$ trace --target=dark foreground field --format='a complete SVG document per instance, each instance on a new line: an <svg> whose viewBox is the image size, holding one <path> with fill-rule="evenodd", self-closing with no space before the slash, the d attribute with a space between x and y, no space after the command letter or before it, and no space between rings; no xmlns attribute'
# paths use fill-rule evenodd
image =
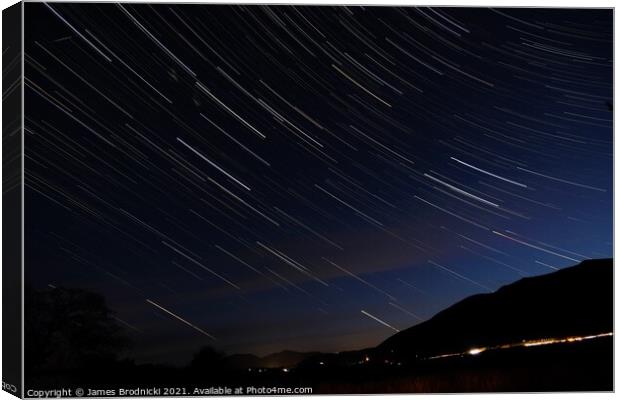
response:
<svg viewBox="0 0 620 400"><path fill-rule="evenodd" d="M69 384L92 388L111 388L144 386L165 388L182 386L187 388L188 394L196 387L302 387L311 387L313 394L374 393L520 392L567 391L613 391L613 337L604 337L581 342L489 351L476 355L465 355L432 360L421 360L408 365L362 364L345 367L326 367L322 369L272 369L204 372L188 368L173 368L149 366L103 366L87 373L76 371L66 371L31 379L28 387L37 389L65 387Z"/></svg>
<svg viewBox="0 0 620 400"><path fill-rule="evenodd" d="M588 342L559 344L503 350L436 360L422 361L413 366L401 369L396 368L383 370L378 369L362 371L356 377L331 375L331 380L326 373L314 387L315 393L412 393L501 392L583 391L613 391L613 337L605 337Z"/></svg>

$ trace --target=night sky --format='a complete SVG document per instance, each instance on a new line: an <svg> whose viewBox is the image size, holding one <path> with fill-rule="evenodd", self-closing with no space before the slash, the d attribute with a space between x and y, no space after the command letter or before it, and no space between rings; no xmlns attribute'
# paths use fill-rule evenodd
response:
<svg viewBox="0 0 620 400"><path fill-rule="evenodd" d="M544 274L586 259L612 256L612 10L252 6L25 3L25 73L26 280L37 287L81 288L102 294L135 343L130 355L142 362L185 363L198 348L207 344L227 353L250 352L261 355L285 349L335 351L374 346L396 332L416 324L468 295L490 291L526 276Z"/></svg>

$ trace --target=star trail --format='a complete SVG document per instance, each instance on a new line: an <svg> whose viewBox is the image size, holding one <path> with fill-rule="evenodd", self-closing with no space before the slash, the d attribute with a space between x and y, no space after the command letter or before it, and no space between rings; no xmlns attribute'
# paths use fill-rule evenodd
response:
<svg viewBox="0 0 620 400"><path fill-rule="evenodd" d="M34 285L88 289L102 294L135 341L132 353L140 361L180 363L205 344L222 351L262 354L283 350L339 351L374 346L394 333L416 324L468 295L491 291L523 277L548 273L586 259L612 256L612 14L611 10L370 7L25 3L25 168L26 280Z"/></svg>

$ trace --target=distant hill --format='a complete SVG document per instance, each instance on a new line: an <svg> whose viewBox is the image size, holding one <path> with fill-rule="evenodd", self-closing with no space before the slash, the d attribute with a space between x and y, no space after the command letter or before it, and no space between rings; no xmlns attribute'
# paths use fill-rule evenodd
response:
<svg viewBox="0 0 620 400"><path fill-rule="evenodd" d="M309 358L319 355L321 353L313 352L282 351L277 353L266 355L268 356L260 357L250 354L236 354L225 357L224 361L229 368L236 369L259 368L290 368Z"/></svg>
<svg viewBox="0 0 620 400"><path fill-rule="evenodd" d="M518 342L522 340L605 333L613 331L613 259L601 259L584 261L578 265L540 276L525 278L503 287L493 293L474 295L455 304L422 323L393 335L371 351L376 354L391 354L393 358L408 359L464 351L470 348Z"/></svg>
<svg viewBox="0 0 620 400"><path fill-rule="evenodd" d="M290 367L294 366L298 364L302 361L306 359L314 356L320 354L316 352L305 352L285 351L280 352L266 356L261 359L265 367L270 368Z"/></svg>

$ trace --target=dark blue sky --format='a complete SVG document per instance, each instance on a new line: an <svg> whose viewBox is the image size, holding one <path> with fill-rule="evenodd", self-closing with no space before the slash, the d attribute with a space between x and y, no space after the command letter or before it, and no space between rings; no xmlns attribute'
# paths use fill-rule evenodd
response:
<svg viewBox="0 0 620 400"><path fill-rule="evenodd" d="M469 295L492 290L525 276L542 274L592 258L612 256L612 10L342 7L268 7L248 6L27 3L26 8L26 276L30 283L92 290L103 294L136 343L131 353L140 361L185 362L200 346L209 345L226 352L268 353L284 349L335 351L372 346Z"/></svg>

